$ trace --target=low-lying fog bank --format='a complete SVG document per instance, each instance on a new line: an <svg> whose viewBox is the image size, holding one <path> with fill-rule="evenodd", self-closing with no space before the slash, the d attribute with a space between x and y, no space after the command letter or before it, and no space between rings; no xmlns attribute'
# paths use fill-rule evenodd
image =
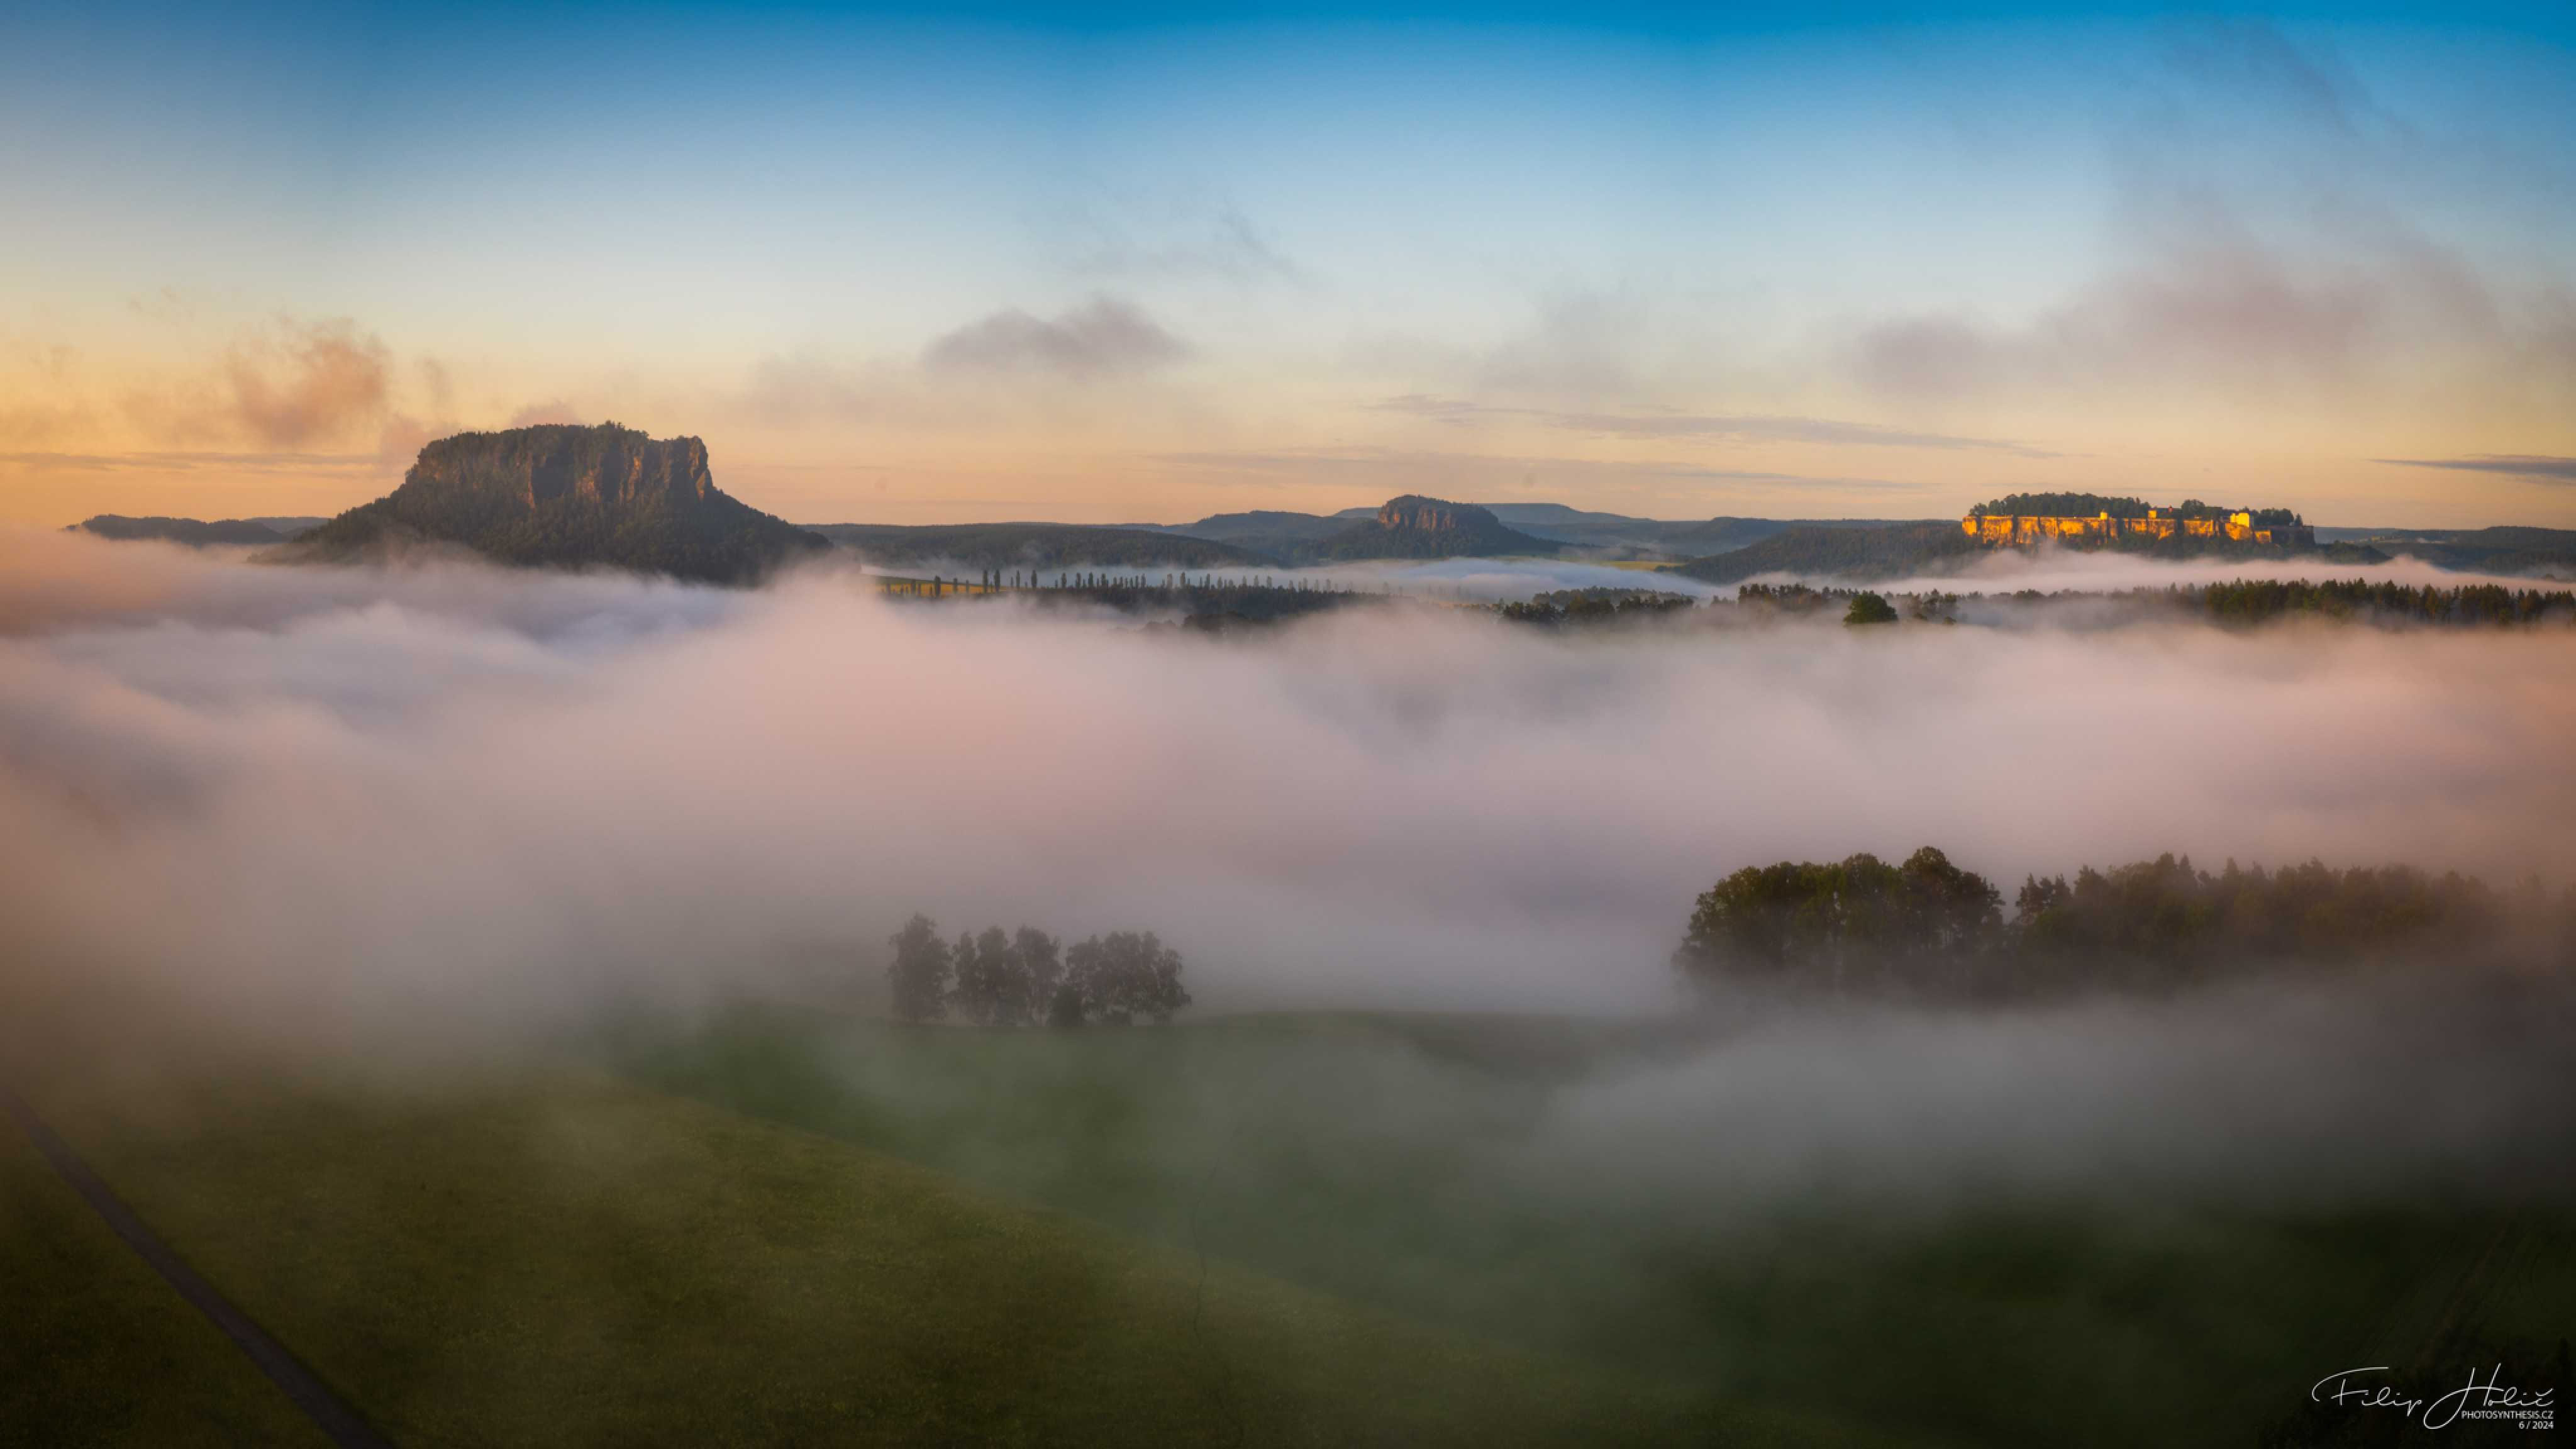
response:
<svg viewBox="0 0 2576 1449"><path fill-rule="evenodd" d="M252 567L168 549L35 535L10 539L0 578L0 882L18 972L112 972L265 1019L318 1004L418 1020L537 1021L628 989L724 990L784 951L850 948L853 974L873 974L876 942L916 908L952 922L1045 921L1070 934L1148 926L1185 952L1201 1003L1640 1011L1674 999L1668 957L1695 894L1740 865L1939 844L1997 881L2180 850L2204 861L2407 863L2558 883L2576 874L2576 778L2564 747L2576 710L2576 640L2561 632L2418 636L2367 631L2065 630L1731 631L1578 645L1442 608L1349 611L1245 640L1206 641L1073 614L886 605L846 573L811 572L752 594L441 564L385 571Z"/></svg>
<svg viewBox="0 0 2576 1449"><path fill-rule="evenodd" d="M2566 581L2525 575L2495 575L2449 570L2403 554L2381 564L2336 564L2315 557L2160 559L2111 551L2068 549L2051 545L2034 551L1999 549L1954 569L1865 582L1818 574L1766 573L1746 582L1866 587L1885 593L1932 592L2006 594L2026 589L2044 592L2104 592L2249 579L2345 578L2443 588L2486 584L2525 589L2563 589ZM1739 584L1714 585L1676 573L1576 556L1564 558L1462 558L1374 561L1302 568L1252 567L1179 569L1161 565L1109 569L1109 573L1158 581L1171 574L1226 583L1303 582L1311 586L1391 593L1422 600L1488 604L1524 600L1541 593L1584 588L1645 588L1703 599L1732 599ZM976 578L980 567L969 563L928 561L876 572L905 577ZM1072 570L1050 570L1040 571L1047 580Z"/></svg>
<svg viewBox="0 0 2576 1449"><path fill-rule="evenodd" d="M991 1190L1473 1331L1741 1385L1765 1361L1830 1388L1854 1358L1938 1361L1967 1374L2010 1363L2117 1378L2121 1351L2197 1353L2211 1313L2239 1332L2238 1351L2265 1364L2254 1403L2283 1406L2309 1376L2301 1334L2354 1300L2375 1320L2410 1273L2451 1294L2506 1222L2560 1244L2576 1188L2576 1075L2563 1050L2576 1010L2567 982L2469 975L2266 981L2172 996L1977 1010L1744 1001L1702 1016L1649 1023L1487 1016L1258 1016L1110 1035L923 1030L829 1014L745 1008L667 1033L633 1029L609 1049L619 1068L647 1083L933 1165ZM1975 1324L2022 1329L1991 1342Z"/></svg>

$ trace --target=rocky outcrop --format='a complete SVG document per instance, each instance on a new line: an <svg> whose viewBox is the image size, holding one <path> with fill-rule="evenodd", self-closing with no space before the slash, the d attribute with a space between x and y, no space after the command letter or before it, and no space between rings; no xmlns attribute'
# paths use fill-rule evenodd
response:
<svg viewBox="0 0 2576 1449"><path fill-rule="evenodd" d="M1381 506L1376 515L1378 526L1388 529L1412 529L1430 532L1454 531L1499 525L1499 521L1488 510L1472 505L1460 504L1414 495L1394 498Z"/></svg>
<svg viewBox="0 0 2576 1449"><path fill-rule="evenodd" d="M596 428L542 426L489 434L469 433L438 440L425 446L406 478L406 488L421 487L455 498L484 498L504 509L526 513L573 503L628 509L666 501L686 506L704 503L714 490L704 442L692 436L659 441L612 424Z"/></svg>
<svg viewBox="0 0 2576 1449"><path fill-rule="evenodd" d="M1304 559L1317 562L1386 558L1483 557L1515 555L1555 555L1563 546L1512 530L1483 507L1409 494L1388 501L1372 517L1357 522L1299 551Z"/></svg>
<svg viewBox="0 0 2576 1449"><path fill-rule="evenodd" d="M342 515L266 556L279 561L349 561L419 542L459 545L500 562L526 566L621 568L707 582L737 584L755 581L792 556L830 547L824 538L745 505L715 487L704 442L692 437L658 440L612 423L593 427L554 425L457 435L428 444L393 494Z"/></svg>

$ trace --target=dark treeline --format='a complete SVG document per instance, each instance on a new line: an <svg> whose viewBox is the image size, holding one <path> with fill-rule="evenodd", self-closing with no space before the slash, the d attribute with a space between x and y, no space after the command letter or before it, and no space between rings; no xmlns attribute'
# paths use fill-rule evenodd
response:
<svg viewBox="0 0 2576 1449"><path fill-rule="evenodd" d="M2357 579L2347 580L2242 580L2174 591L2216 621L2234 624L2259 623L2295 614L2446 625L2528 624L2550 619L2576 619L2576 591L2507 588L2499 585L2466 585L2446 589L2430 585L2419 587Z"/></svg>
<svg viewBox="0 0 2576 1449"><path fill-rule="evenodd" d="M1841 609L1847 622L1956 622L1964 605L1999 601L2029 608L2104 602L2133 604L2147 615L2194 614L2228 626L2258 625L2298 616L2397 626L2477 627L2576 622L2576 590L2515 589L2498 585L2416 586L2358 579L2325 581L2242 579L2224 583L2107 592L2026 590L1995 594L1934 591L1885 595L1866 590L1790 584L1742 586L1735 604L1751 615L1806 615Z"/></svg>
<svg viewBox="0 0 2576 1449"><path fill-rule="evenodd" d="M2404 866L2335 869L2316 861L2275 871L2229 864L2215 875L2172 855L2098 871L2025 879L2008 920L1999 889L1927 846L1896 866L1865 853L1837 862L1785 862L1739 870L1699 897L1674 962L1686 977L1703 982L1739 981L1837 993L1886 991L1969 996L2010 996L2103 986L2155 987L2286 966L2411 961L2438 963L2530 953L2576 967L2576 886L2552 898L2536 880L2508 893L2455 873L2435 876Z"/></svg>
<svg viewBox="0 0 2576 1449"><path fill-rule="evenodd" d="M1704 608L1688 596L1659 590L1600 587L1544 592L1493 609L1508 622L1553 627L1695 616L1712 624L1833 613L1848 623L1959 622L1965 605L2003 603L2030 609L2104 602L2134 606L2142 616L2192 614L2225 626L2251 626L2297 617L2397 626L2471 627L2576 623L2576 591L2473 584L2446 587L2354 579L2242 579L2221 583L2112 591L1899 592L1797 583L1740 585L1733 600L1713 599ZM1018 595L1045 605L1063 603L1105 607L1132 613L1172 613L1199 627L1270 622L1342 607L1386 601L1391 594L1314 581L1168 573L1157 576L1076 570L1052 573L996 569L972 578L880 578L877 585L890 595L935 598Z"/></svg>
<svg viewBox="0 0 2576 1449"><path fill-rule="evenodd" d="M1847 587L1821 587L1798 583L1783 584L1747 584L1739 587L1734 603L1749 610L1797 615L1816 613L1831 608L1844 608L1852 601L1872 591Z"/></svg>
<svg viewBox="0 0 2576 1449"><path fill-rule="evenodd" d="M1064 949L1056 937L1027 925L1010 934L998 927L960 934L953 944L942 937L934 920L918 913L888 939L894 955L887 969L892 1009L899 1018L912 1021L937 1021L953 1011L964 1020L985 1027L1125 1025L1141 1020L1164 1024L1191 999L1181 983L1183 959L1152 932L1111 932Z"/></svg>
<svg viewBox="0 0 2576 1449"><path fill-rule="evenodd" d="M927 579L880 577L878 587L889 596L936 599L1016 595L1047 605L1070 603L1101 606L1129 613L1176 612L1193 622L1269 622L1377 600L1385 596L1319 580L1290 578L1282 580L1174 572L1157 575L1084 570L1018 570L986 569L973 579L935 575Z"/></svg>
<svg viewBox="0 0 2576 1449"><path fill-rule="evenodd" d="M1839 610L1844 623L1857 626L1898 622L1901 616L1923 621L1955 622L1952 614L1959 596L1942 593L1888 595L1866 589L1785 584L1773 585L1750 584L1738 589L1735 607L1751 614L1801 616ZM1896 603L1905 605L1901 615Z"/></svg>
<svg viewBox="0 0 2576 1449"><path fill-rule="evenodd" d="M2243 579L2222 583L2112 592L2024 590L2000 594L1927 594L1902 596L1914 618L1954 619L1963 603L1995 601L2033 608L2098 601L2127 602L2158 612L2195 614L2224 625L2249 627L2298 616L2396 626L2480 627L2576 622L2576 590L2515 589L2498 585L2416 586L2357 578L2327 581Z"/></svg>
<svg viewBox="0 0 2576 1449"><path fill-rule="evenodd" d="M1667 616L1695 608L1696 602L1691 596L1653 590L1594 587L1538 593L1528 600L1506 603L1497 608L1500 616L1513 622L1546 626L1598 624Z"/></svg>

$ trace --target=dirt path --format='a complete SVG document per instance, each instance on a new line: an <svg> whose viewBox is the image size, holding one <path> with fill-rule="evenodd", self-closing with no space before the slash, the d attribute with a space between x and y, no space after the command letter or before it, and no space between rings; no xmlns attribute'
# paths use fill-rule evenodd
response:
<svg viewBox="0 0 2576 1449"><path fill-rule="evenodd" d="M279 1343L195 1271L159 1237L13 1092L0 1086L0 1104L19 1122L43 1157L127 1245L244 1352L325 1435L344 1449L392 1449L391 1443Z"/></svg>

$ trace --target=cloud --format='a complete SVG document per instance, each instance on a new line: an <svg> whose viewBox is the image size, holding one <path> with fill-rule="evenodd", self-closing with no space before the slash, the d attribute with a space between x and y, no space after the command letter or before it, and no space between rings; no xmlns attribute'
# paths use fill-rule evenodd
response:
<svg viewBox="0 0 2576 1449"><path fill-rule="evenodd" d="M2136 224L2138 258L2019 325L1996 325L1955 314L1920 314L1881 322L1861 331L1851 351L1857 376L1881 394L1915 399L2143 388L2202 393L2234 401L2304 389L2348 404L2437 364L2487 378L2489 393L2529 392L2540 378L2575 375L2563 336L2564 297L2546 293L2528 308L2509 307L2458 254L2399 225L2355 223L2349 237L2294 250L2263 238L2223 207L2178 199L2162 213Z"/></svg>
<svg viewBox="0 0 2576 1449"><path fill-rule="evenodd" d="M281 321L273 335L240 341L228 352L222 368L230 409L253 438L272 447L293 446L316 438L341 435L354 425L372 425L386 408L389 353L374 335L360 335L348 319L307 323Z"/></svg>
<svg viewBox="0 0 2576 1449"><path fill-rule="evenodd" d="M813 353L768 356L757 360L734 405L752 420L771 425L793 427L819 421L866 420L885 411L895 368L844 365Z"/></svg>
<svg viewBox="0 0 2576 1449"><path fill-rule="evenodd" d="M2419 459L2389 458L2374 460L2382 463L2413 467L2446 469L2497 474L2548 485L2576 485L2576 458L2542 455L2494 455L2490 454L2448 459Z"/></svg>
<svg viewBox="0 0 2576 1449"><path fill-rule="evenodd" d="M1639 287L1575 288L1560 290L1541 298L1529 328L1486 351L1474 364L1471 384L1481 392L1587 400L1636 395L1647 387L1649 341L1669 322L1671 299L1653 297Z"/></svg>
<svg viewBox="0 0 2576 1449"><path fill-rule="evenodd" d="M1094 379L1149 370L1189 356L1190 348L1130 301L1102 295L1048 320L1016 308L1000 311L934 340L923 352L924 367L935 372L1043 372L1076 379Z"/></svg>
<svg viewBox="0 0 2576 1449"><path fill-rule="evenodd" d="M1777 1015L1686 1059L1578 1085L1554 1103L1527 1165L1535 1183L1607 1184L1637 1212L1679 1223L1731 1209L1816 1201L1945 1207L1996 1196L2298 1206L2404 1201L2425 1190L2561 1198L2572 1186L2560 1157L2576 1139L2567 1070L2554 1062L2548 1021L2569 1004L2562 984L2506 983L2467 979L2274 982L2190 992L2151 1003L2096 1001L2025 1010L1950 1013L1855 1009ZM2371 1151L2350 1151L2354 1131L2366 1134Z"/></svg>
<svg viewBox="0 0 2576 1449"><path fill-rule="evenodd" d="M1569 643L1433 606L1347 614L1261 640L1216 642L1007 607L899 609L829 572L752 593L438 563L383 571L233 566L161 549L37 534L0 536L0 916L12 922L9 973L58 964L123 972L257 1016L322 1008L529 1025L623 989L722 989L788 942L874 942L914 908L957 923L1029 919L1074 932L1150 925L1187 951L1205 1003L1645 1008L1669 999L1668 955L1695 893L1740 865L1937 844L1999 879L2178 850L2205 860L2387 862L2563 880L2576 871L2576 773L2555 767L2576 688L2568 633L1908 628L1866 639L1830 624ZM2049 790L2013 792L1961 761L2000 761Z"/></svg>
<svg viewBox="0 0 2576 1449"><path fill-rule="evenodd" d="M2383 355L2380 350L2404 312L2433 306L2457 321L2492 311L2482 300L2463 309L2457 286L2423 287L2431 278L2397 265L2362 268L2297 264L2221 220L2202 233L2172 224L2149 258L2093 285L2020 327L1992 327L1955 315L1928 314L1896 319L1866 329L1857 344L1859 376L1883 394L1912 397L1941 397L2003 391L2142 382L2220 388L2256 381L2340 380Z"/></svg>
<svg viewBox="0 0 2576 1449"><path fill-rule="evenodd" d="M1215 279L1242 285L1273 281L1304 282L1306 273L1276 247L1265 232L1232 202L1113 203L1104 200L1048 216L1038 229L1047 244L1066 248L1069 268L1078 274L1121 280Z"/></svg>
<svg viewBox="0 0 2576 1449"><path fill-rule="evenodd" d="M1571 411L1531 407L1496 406L1420 394L1403 394L1368 406L1373 410L1403 413L1437 420L1462 422L1483 418L1528 418L1551 427L1603 436L1646 439L1696 438L1887 447L1992 450L2042 459L2061 455L2007 440L1909 430L1873 424L1789 415L1709 414L1667 410L1616 412Z"/></svg>
<svg viewBox="0 0 2576 1449"><path fill-rule="evenodd" d="M1635 497L1627 509L1661 508L1655 516L1707 517L1713 507L1706 493L1711 485L1728 486L1738 499L1768 496L1796 510L1815 506L1815 494L1922 492L1922 485L1896 479L1720 468L1679 460L1600 459L1414 450L1374 446L1171 452L1147 455L1144 461L1154 466L1189 471L1212 483L1240 482L1258 485L1322 482L1379 490L1382 497L1409 491L1430 491L1461 499L1569 501L1592 507L1623 500L1616 493Z"/></svg>
<svg viewBox="0 0 2576 1449"><path fill-rule="evenodd" d="M0 453L0 465L88 472L127 472L180 473L204 471L231 474L261 474L355 476L372 472L377 455L363 453L160 451L93 453L19 451Z"/></svg>
<svg viewBox="0 0 2576 1449"><path fill-rule="evenodd" d="M120 386L116 411L142 437L168 448L233 445L276 451L369 439L387 419L392 391L392 357L383 342L346 319L307 321L283 317L241 332L214 357L201 356L175 370L138 373Z"/></svg>
<svg viewBox="0 0 2576 1449"><path fill-rule="evenodd" d="M2274 25L2260 20L2203 19L2177 23L2167 30L2163 57L2170 70L2202 95L2231 100L2251 100L2349 136L2363 119L2381 115L2366 90L2333 50L2297 44Z"/></svg>
<svg viewBox="0 0 2576 1449"><path fill-rule="evenodd" d="M2016 316L1937 307L1881 317L1852 331L1846 357L1855 378L1883 395L1913 399L2004 397L2040 403L2071 394L2192 396L2247 410L2309 401L2334 418L2412 406L2437 415L2456 398L2541 400L2575 376L2549 319L2567 314L2562 280L2479 240L2500 196L2559 184L2558 176L2512 175L2506 155L2467 136L2427 138L2379 103L2330 47L2294 39L2267 22L2189 21L2166 27L2159 66L2135 77L2134 107L2105 131L2104 261L2087 277Z"/></svg>

